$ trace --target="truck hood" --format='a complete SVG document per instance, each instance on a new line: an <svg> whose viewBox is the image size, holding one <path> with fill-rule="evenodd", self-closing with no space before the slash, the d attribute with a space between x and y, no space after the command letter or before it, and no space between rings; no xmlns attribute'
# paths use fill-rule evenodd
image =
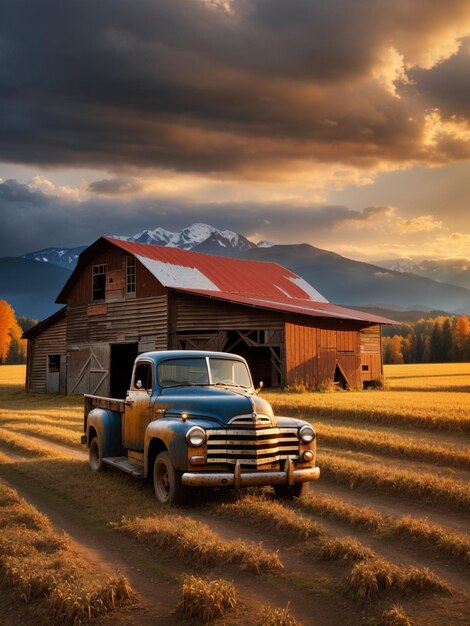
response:
<svg viewBox="0 0 470 626"><path fill-rule="evenodd" d="M193 420L198 418L214 420L222 425L227 425L232 418L241 415L250 415L254 412L260 415L266 415L270 418L273 425L275 425L275 418L270 404L259 396L229 389L208 387L165 388L155 400L154 411L164 411L168 414L176 414L187 413L189 419Z"/></svg>

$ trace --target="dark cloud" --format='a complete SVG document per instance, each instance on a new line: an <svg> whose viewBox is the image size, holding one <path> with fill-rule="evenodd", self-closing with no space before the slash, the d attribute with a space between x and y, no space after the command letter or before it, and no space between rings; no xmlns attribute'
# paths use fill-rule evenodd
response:
<svg viewBox="0 0 470 626"><path fill-rule="evenodd" d="M193 203L171 200L132 200L126 203L121 200L93 198L81 203L66 200L34 190L14 180L8 180L0 184L0 212L2 223L0 231L0 256L15 256L47 247L71 247L90 243L102 235L132 235L146 229L153 229L160 226L170 230L179 231L194 222L205 222L222 229L228 229L257 238L278 240L280 232L285 240L298 241L300 231L305 241L315 241L316 235L352 221L368 220L375 209L366 209L366 215L340 206L300 205L293 203L258 204L246 202L232 203ZM379 206L374 214L383 211Z"/></svg>
<svg viewBox="0 0 470 626"><path fill-rule="evenodd" d="M438 65L431 70L416 70L412 73L412 77L419 86L419 90L430 106L439 108L447 118L456 115L470 121L470 41L467 40L458 53L446 61Z"/></svg>
<svg viewBox="0 0 470 626"><path fill-rule="evenodd" d="M416 74L417 85L397 87L401 100L393 94L394 65L385 59L392 48L408 67L426 66L427 58L451 31L457 32L470 14L469 0L449 0L443 4L409 0L406 4L384 0L330 0L326 2L307 0L241 0L232 3L234 13L217 10L198 0L37 0L17 0L2 8L0 24L0 88L0 157L3 161L39 165L97 167L121 173L145 167L255 178L277 176L276 172L322 162L346 163L360 167L373 167L382 162L440 161L435 148L420 146L427 103L426 94L419 91L422 74ZM459 143L452 143L445 148L444 160L466 158ZM426 93L439 93L445 77L437 72ZM456 89L454 101L448 100L449 114L464 106ZM456 79L468 69L460 66L455 69Z"/></svg>
<svg viewBox="0 0 470 626"><path fill-rule="evenodd" d="M88 190L99 195L120 195L132 193L140 191L142 188L142 182L136 179L124 178L115 178L111 179L105 179L89 183Z"/></svg>

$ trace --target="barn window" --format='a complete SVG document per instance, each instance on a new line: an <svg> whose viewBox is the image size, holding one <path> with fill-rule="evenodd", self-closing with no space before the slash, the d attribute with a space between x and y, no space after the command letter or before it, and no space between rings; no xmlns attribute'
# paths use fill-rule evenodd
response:
<svg viewBox="0 0 470 626"><path fill-rule="evenodd" d="M92 301L105 300L106 282L106 265L97 265L93 267L93 282Z"/></svg>
<svg viewBox="0 0 470 626"><path fill-rule="evenodd" d="M60 355L48 355L48 373L53 373L60 372Z"/></svg>
<svg viewBox="0 0 470 626"><path fill-rule="evenodd" d="M136 268L135 257L131 256L126 256L126 294L136 294Z"/></svg>

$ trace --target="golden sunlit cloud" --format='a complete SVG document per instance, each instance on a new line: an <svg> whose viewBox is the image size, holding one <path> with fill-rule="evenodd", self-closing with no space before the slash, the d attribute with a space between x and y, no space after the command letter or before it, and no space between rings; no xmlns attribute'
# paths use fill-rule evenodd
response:
<svg viewBox="0 0 470 626"><path fill-rule="evenodd" d="M37 190L47 195L52 195L63 199L77 202L83 197L84 189L68 187L68 186L55 186L52 181L40 175L35 175L28 184L28 187L32 190Z"/></svg>
<svg viewBox="0 0 470 626"><path fill-rule="evenodd" d="M389 47L382 52L378 65L372 71L372 75L380 84L381 82L386 89L393 97L400 98L396 83L399 82L404 85L412 83L406 73L406 69L403 55L398 52L395 47Z"/></svg>
<svg viewBox="0 0 470 626"><path fill-rule="evenodd" d="M408 219L398 218L395 225L396 231L403 234L407 233L428 232L432 232L436 230L443 230L443 224L442 220L437 220L432 216L428 215L424 215Z"/></svg>
<svg viewBox="0 0 470 626"><path fill-rule="evenodd" d="M470 125L468 121L464 119L458 119L456 115L444 120L439 109L434 109L426 114L424 119L423 138L423 145L428 146L433 148L438 146L440 142L448 138L464 144L470 143Z"/></svg>

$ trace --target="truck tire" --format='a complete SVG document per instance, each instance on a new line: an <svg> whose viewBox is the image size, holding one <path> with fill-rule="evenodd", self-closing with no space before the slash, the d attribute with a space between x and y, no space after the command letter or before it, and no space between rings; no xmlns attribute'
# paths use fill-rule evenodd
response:
<svg viewBox="0 0 470 626"><path fill-rule="evenodd" d="M291 500L294 498L298 498L307 493L308 489L308 483L297 483L292 486L284 485L283 484L277 485L273 485L273 488L277 497L284 500Z"/></svg>
<svg viewBox="0 0 470 626"><path fill-rule="evenodd" d="M175 469L170 459L168 452L160 452L156 458L153 467L153 482L155 494L158 501L162 504L183 504L186 496L186 489L181 480L182 473Z"/></svg>
<svg viewBox="0 0 470 626"><path fill-rule="evenodd" d="M101 472L105 470L106 466L102 460L102 452L100 443L98 437L94 437L90 443L89 452L89 464L92 470L96 472Z"/></svg>

